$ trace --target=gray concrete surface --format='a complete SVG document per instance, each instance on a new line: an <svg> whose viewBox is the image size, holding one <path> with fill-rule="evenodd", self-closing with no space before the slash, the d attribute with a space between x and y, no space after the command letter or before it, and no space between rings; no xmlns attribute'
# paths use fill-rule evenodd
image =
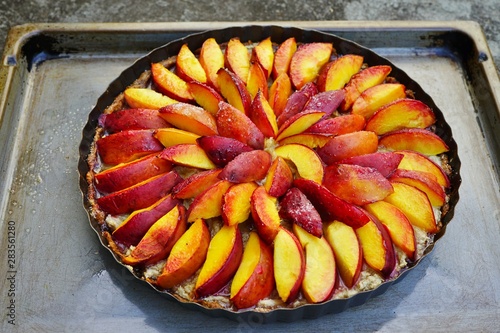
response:
<svg viewBox="0 0 500 333"><path fill-rule="evenodd" d="M245 0L241 1L233 0L220 1L180 0L135 1L131 0L30 0L12 1L0 0L0 54L3 54L3 45L10 27L25 23L59 22L63 23L84 22L162 22L185 21L274 21L297 20L457 20L472 20L480 23L483 28L498 69L500 61L500 0L446 0L442 1L426 0L355 0L351 1L309 0L305 1L291 0Z"/></svg>

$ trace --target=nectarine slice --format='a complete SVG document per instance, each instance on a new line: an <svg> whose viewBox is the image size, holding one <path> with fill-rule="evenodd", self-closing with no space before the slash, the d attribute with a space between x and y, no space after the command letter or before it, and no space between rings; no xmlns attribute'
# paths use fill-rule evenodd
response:
<svg viewBox="0 0 500 333"><path fill-rule="evenodd" d="M425 129L411 128L413 129L406 129L390 132L381 137L379 141L380 145L391 150L409 150L419 152L426 155L437 155L448 151L449 149L447 145L437 134Z"/></svg>
<svg viewBox="0 0 500 333"><path fill-rule="evenodd" d="M269 168L267 176L264 183L264 186L267 192L272 196L277 198L281 196L292 186L293 180L293 175L291 170L286 161L282 157L278 156L274 160Z"/></svg>
<svg viewBox="0 0 500 333"><path fill-rule="evenodd" d="M351 114L321 120L307 129L306 132L309 133L325 134L333 136L355 132L363 130L365 127L365 120L363 116L359 115Z"/></svg>
<svg viewBox="0 0 500 333"><path fill-rule="evenodd" d="M257 232L262 239L268 244L272 244L280 228L281 222L277 206L277 199L268 194L263 186L260 186L255 189L251 197L251 212Z"/></svg>
<svg viewBox="0 0 500 333"><path fill-rule="evenodd" d="M124 92L124 97L128 105L132 108L141 108L154 109L159 110L161 107L180 102L176 100L162 94L151 89L147 88L127 88Z"/></svg>
<svg viewBox="0 0 500 333"><path fill-rule="evenodd" d="M318 43L311 43L301 44L293 55L290 64L289 72L291 80L296 89L301 89L306 84L314 81L317 77L322 66L326 64L330 59L333 49L333 45L329 43Z"/></svg>
<svg viewBox="0 0 500 333"><path fill-rule="evenodd" d="M355 74L360 70L363 63L363 57L358 55L346 54L325 65L320 71L317 84L320 91L326 91L342 89L351 78Z"/></svg>
<svg viewBox="0 0 500 333"><path fill-rule="evenodd" d="M172 98L181 102L185 102L193 100L193 96L191 94L189 90L186 82L180 78L174 73L159 63L152 63L151 66L151 75L157 89L162 93Z"/></svg>
<svg viewBox="0 0 500 333"><path fill-rule="evenodd" d="M235 37L236 38L231 38L227 44L226 49L224 54L225 58L225 63L227 66L227 68L237 75L242 82L246 82L248 77L250 65L250 57L249 52L246 46L241 42L239 38ZM223 90L223 87L219 83L219 88Z"/></svg>
<svg viewBox="0 0 500 333"><path fill-rule="evenodd" d="M266 137L271 138L275 138L278 132L278 127L276 117L273 110L260 89L256 95L252 103L251 109L250 118Z"/></svg>
<svg viewBox="0 0 500 333"><path fill-rule="evenodd" d="M248 152L253 150L253 148L235 139L230 138L216 135L217 136L206 136L200 137L197 141L198 145L202 148L210 159L214 163L218 166L224 166L235 158L235 157L244 152Z"/></svg>
<svg viewBox="0 0 500 333"><path fill-rule="evenodd" d="M302 228L309 233L316 237L321 237L323 234L323 225L321 217L315 208L305 195L297 188L293 187L288 190L280 203L280 209L279 213L281 217L288 219Z"/></svg>
<svg viewBox="0 0 500 333"><path fill-rule="evenodd" d="M221 68L217 73L217 80L220 92L222 96L226 99L229 104L233 106L240 111L249 116L250 111L250 107L252 102L252 98L246 87L246 80L242 81L238 76L225 68Z"/></svg>
<svg viewBox="0 0 500 333"><path fill-rule="evenodd" d="M275 150L276 155L292 162L296 167L299 177L321 183L323 178L323 165L316 152L305 146L300 144L288 144L277 147Z"/></svg>
<svg viewBox="0 0 500 333"><path fill-rule="evenodd" d="M119 132L125 130L154 129L167 127L171 126L165 120L160 117L157 110L140 108L136 108L134 109L125 109L113 112L109 114L102 114L99 118L99 124L109 133Z"/></svg>
<svg viewBox="0 0 500 333"><path fill-rule="evenodd" d="M221 169L209 169L211 170L201 171L190 176L185 179L175 186L172 190L172 195L176 198L183 199L187 199L192 198L200 194L207 189L212 185L219 181L218 175L221 171Z"/></svg>
<svg viewBox="0 0 500 333"><path fill-rule="evenodd" d="M355 156L377 152L379 139L375 133L368 131L358 131L340 135L334 137L322 147L317 149L318 154L324 163L328 165L338 162L343 159Z"/></svg>
<svg viewBox="0 0 500 333"><path fill-rule="evenodd" d="M249 218L251 211L251 198L253 191L257 188L257 184L254 182L246 182L244 183L234 184L227 190L223 197L222 214L222 218L225 224L230 225L238 224L244 222Z"/></svg>
<svg viewBox="0 0 500 333"><path fill-rule="evenodd" d="M231 183L225 180L220 180L214 184L209 187L195 198L189 207L187 215L188 215L187 220L189 222L193 222L200 218L207 219L217 217L221 215L222 211L223 196L227 191L231 185Z"/></svg>
<svg viewBox="0 0 500 333"><path fill-rule="evenodd" d="M440 207L444 205L446 198L446 194L443 188L437 181L437 177L430 173L421 171L406 170L402 169L397 169L391 176L388 180L404 183L415 187L426 193L430 201L433 206Z"/></svg>
<svg viewBox="0 0 500 333"><path fill-rule="evenodd" d="M359 114L365 117L365 119L370 119L375 112L380 108L394 101L402 99L406 97L405 86L398 83L387 83L383 84L380 84L367 89L355 100L352 106L352 114Z"/></svg>
<svg viewBox="0 0 500 333"><path fill-rule="evenodd" d="M176 103L164 107L159 110L161 117L174 126L179 129L191 132L198 135L217 135L217 126L214 117L207 111L200 107L185 103Z"/></svg>
<svg viewBox="0 0 500 333"><path fill-rule="evenodd" d="M269 103L273 110L276 116L278 116L282 113L286 106L289 97L292 93L292 89L291 82L288 75L285 73L281 73L272 84L269 90Z"/></svg>
<svg viewBox="0 0 500 333"><path fill-rule="evenodd" d="M183 44L177 55L176 60L176 72L178 76L182 79L187 82L192 81L196 81L202 83L207 83L207 76L197 57L193 53L189 48L187 44Z"/></svg>
<svg viewBox="0 0 500 333"><path fill-rule="evenodd" d="M207 38L203 43L200 52L199 60L201 65L205 71L207 78L207 82L212 86L218 90L217 79L217 73L219 69L224 67L224 55L220 47L220 46L214 38Z"/></svg>
<svg viewBox="0 0 500 333"><path fill-rule="evenodd" d="M164 147L169 147L174 146L178 144L196 144L196 139L200 137L200 136L191 132L186 131L175 128L162 128L154 131L154 137L160 141Z"/></svg>
<svg viewBox="0 0 500 333"><path fill-rule="evenodd" d="M160 157L175 164L191 167L202 169L212 169L216 168L215 164L211 161L203 149L196 144L179 144L174 146L168 147L161 152Z"/></svg>
<svg viewBox="0 0 500 333"><path fill-rule="evenodd" d="M207 84L194 81L191 81L187 83L190 91L196 103L202 107L211 114L214 115L217 113L219 107L218 106L219 102L223 101L223 97L212 87Z"/></svg>
<svg viewBox="0 0 500 333"><path fill-rule="evenodd" d="M285 73L287 74L289 70L291 60L293 56L297 49L297 45L296 41L294 37L290 37L280 44L274 55L274 60L272 73L275 80L282 74Z"/></svg>
<svg viewBox="0 0 500 333"><path fill-rule="evenodd" d="M271 155L267 152L263 150L254 150L242 153L237 156L225 166L219 176L220 179L224 179L234 183L239 183L255 181L259 181L265 177L271 164Z"/></svg>
<svg viewBox="0 0 500 333"><path fill-rule="evenodd" d="M266 78L270 77L273 69L274 59L275 56L271 39L270 37L269 37L262 40L253 48L252 53L252 60L257 61L261 66L264 71Z"/></svg>
<svg viewBox="0 0 500 333"><path fill-rule="evenodd" d="M449 179L442 167L433 161L428 157L419 153L406 150L404 151L396 151L395 153L402 155L403 157L398 167L400 169L428 172L432 174L437 177L437 182L442 186L446 188L450 185Z"/></svg>

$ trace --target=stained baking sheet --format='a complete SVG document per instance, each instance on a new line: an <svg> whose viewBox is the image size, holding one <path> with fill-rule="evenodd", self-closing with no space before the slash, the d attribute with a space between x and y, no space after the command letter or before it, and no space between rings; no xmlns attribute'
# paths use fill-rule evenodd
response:
<svg viewBox="0 0 500 333"><path fill-rule="evenodd" d="M311 327L311 320L263 325L259 316L236 322L187 309L162 297L117 264L89 226L78 185L78 147L88 114L108 84L138 57L169 41L193 32L247 23L215 23L192 22L186 23L126 24L28 25L14 28L8 37L0 73L0 119L0 210L2 234L0 255L2 332L51 331L166 331L252 331L262 329L269 331L304 331ZM370 331L470 330L491 331L496 330L500 298L500 249L499 136L500 83L480 26L469 22L280 22L280 25L313 28L339 35L371 48L404 70L431 95L452 128L462 162L461 174L463 181L454 218L432 253L402 281L362 306L351 308L339 314L321 316L312 323L317 331L345 330Z"/></svg>

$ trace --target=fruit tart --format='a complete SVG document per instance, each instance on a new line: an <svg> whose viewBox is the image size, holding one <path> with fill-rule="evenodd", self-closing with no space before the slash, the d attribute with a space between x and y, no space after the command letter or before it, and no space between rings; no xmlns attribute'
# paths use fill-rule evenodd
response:
<svg viewBox="0 0 500 333"><path fill-rule="evenodd" d="M82 145L82 188L90 218L103 243L126 268L159 291L181 301L235 313L245 312L264 313L306 306L327 306L326 312L341 311L349 299L379 293L413 267L430 251L452 217L460 182L457 148L442 114L426 93L401 70L369 50L344 39L319 32L290 28L253 26L200 33L168 44L138 61L112 84L89 117Z"/></svg>

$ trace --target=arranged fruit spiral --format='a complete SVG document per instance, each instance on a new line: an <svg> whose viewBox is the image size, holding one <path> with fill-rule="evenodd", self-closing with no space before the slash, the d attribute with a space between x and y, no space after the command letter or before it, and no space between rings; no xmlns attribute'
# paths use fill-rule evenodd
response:
<svg viewBox="0 0 500 333"><path fill-rule="evenodd" d="M100 222L104 236L120 261L160 290L168 290L177 298L201 303L205 306L237 310L251 308L261 311L350 297L357 292L373 289L386 280L397 277L410 263L420 258L441 225L440 218L447 208L450 168L446 158L447 144L434 131L436 119L432 109L391 76L391 66L366 64L362 55L338 54L330 42L299 43L292 37L277 45L269 38L257 42L243 42L236 37L221 45L213 38L206 39L200 50L191 50L185 43L176 56L154 64L101 115L91 154L88 160L91 170L88 176L93 213Z"/></svg>

